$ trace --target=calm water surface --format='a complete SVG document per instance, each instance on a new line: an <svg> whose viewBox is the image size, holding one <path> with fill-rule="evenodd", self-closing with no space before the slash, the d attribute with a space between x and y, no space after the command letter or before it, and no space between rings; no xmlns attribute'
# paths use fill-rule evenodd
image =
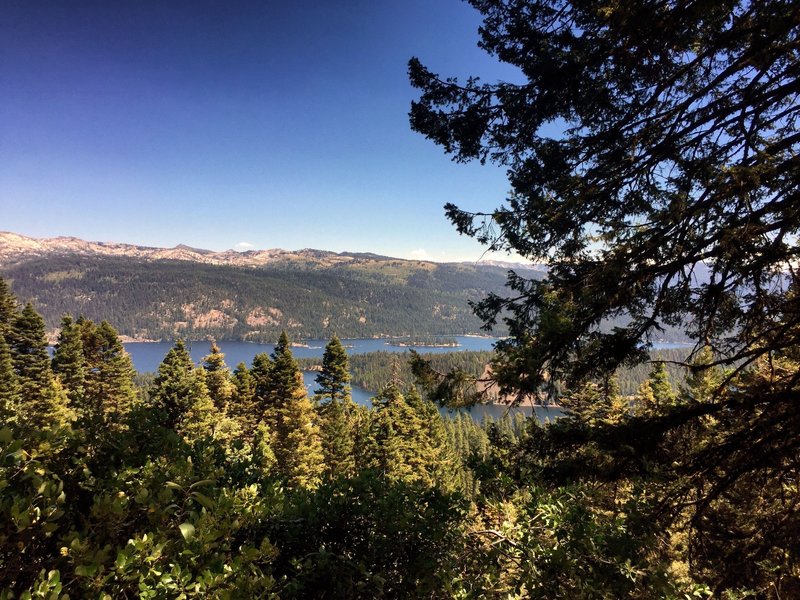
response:
<svg viewBox="0 0 800 600"><path fill-rule="evenodd" d="M155 372L166 354L174 344L170 342L133 342L124 344L131 356L136 369L141 372ZM276 345L232 341L217 343L224 355L227 365L232 369L242 361L249 367L257 354L263 353L272 354ZM392 345L389 339L342 339L342 343L350 355L380 351L400 353L407 352L409 348ZM435 353L492 350L496 338L465 336L456 336L459 347L421 347L416 349L422 353ZM329 340L307 340L302 346L292 347L293 356L300 358L322 358L325 347ZM186 342L192 358L198 365L209 352L211 343L207 341ZM371 406L372 392L353 385L352 396L354 401L365 406ZM473 415L479 421L486 413L496 418L502 415L503 407L497 407L499 412L490 407L475 407ZM314 393L316 372L303 372L304 382L310 394Z"/></svg>
<svg viewBox="0 0 800 600"><path fill-rule="evenodd" d="M171 342L132 342L124 345L131 356L135 367L139 372L155 372L166 354L173 345ZM232 369L241 362L250 366L254 357L260 353L272 354L275 345L232 341L217 343L225 356L226 363ZM460 346L439 348L427 347L415 348L421 353L437 353L492 350L497 338L467 336L454 336ZM397 346L384 339L343 339L342 342L349 355L380 351L402 353L407 352L408 348ZM519 411L529 417L534 409L530 407L511 408L499 405L478 405L469 410L474 419L480 422L485 416L490 415L496 420L508 412L512 417ZM299 358L322 358L327 340L308 340L301 346L291 348L293 355ZM192 358L198 365L204 356L208 354L210 349L210 342L206 341L186 342ZM561 409L546 407L535 407L536 417L542 422L550 420L562 415ZM354 401L365 406L371 406L372 392L353 386L352 395ZM663 342L653 344L655 349L682 348L691 348L690 344ZM316 386L314 380L316 372L304 372L304 382L311 395ZM442 409L442 415L455 414Z"/></svg>
<svg viewBox="0 0 800 600"><path fill-rule="evenodd" d="M141 372L154 372L174 343L168 342L133 342L124 344L133 359L135 368ZM232 341L217 343L224 354L226 362L231 369L241 362L250 365L255 355L262 353L272 354L275 344L264 344ZM421 347L416 349L422 353L443 353L448 352L492 350L497 338L462 336L454 337L460 346L439 348ZM350 355L380 351L405 353L408 348L391 345L390 341L382 339L342 339L342 343ZM298 358L322 358L327 340L306 340L303 347L291 347L293 355ZM210 342L206 341L186 342L194 361L198 363L209 353Z"/></svg>

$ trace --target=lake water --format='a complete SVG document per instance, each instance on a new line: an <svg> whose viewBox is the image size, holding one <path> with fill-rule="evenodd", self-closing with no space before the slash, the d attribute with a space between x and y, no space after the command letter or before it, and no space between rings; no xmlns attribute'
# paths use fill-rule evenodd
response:
<svg viewBox="0 0 800 600"><path fill-rule="evenodd" d="M131 342L123 345L130 354L136 369L141 372L155 372L164 357L174 344L170 342ZM227 365L232 369L242 361L249 367L257 354L263 353L272 354L276 345L233 341L217 343L225 357ZM342 339L342 343L350 355L380 351L399 353L407 352L409 348L393 345L391 339ZM468 336L455 336L458 347L420 347L416 349L422 353L435 353L492 350L496 338ZM303 346L292 347L293 356L300 358L322 358L325 347L329 340L306 340ZM185 342L193 360L198 365L210 350L210 342L206 341ZM372 392L353 385L352 398L356 403L366 406L371 406ZM486 414L491 414L495 418L499 418L506 407L497 407L499 412L492 407L476 407L475 417L478 421ZM304 382L311 395L316 387L315 380L316 372L303 372Z"/></svg>
<svg viewBox="0 0 800 600"><path fill-rule="evenodd" d="M135 367L139 372L154 372L173 344L169 342L133 342L124 344L131 356ZM271 354L274 350L274 344L264 344L232 341L217 343L225 356L226 363L232 369L241 362L250 366L254 357L260 353ZM460 346L454 347L420 347L415 349L421 353L438 353L468 351L487 351L493 349L496 338L469 336L454 336ZM408 348L390 344L392 340L378 339L342 339L349 355L380 351L400 353L408 352ZM511 408L500 405L478 405L468 411L478 423L488 414L497 420L507 413L513 415L519 411L529 417L534 409L530 407ZM291 348L293 355L299 358L322 358L327 340L308 340L301 346ZM210 341L186 342L192 358L198 365L203 357L210 352ZM353 400L361 405L370 406L373 392L354 386L352 390ZM539 421L551 420L563 414L559 408L535 407L536 416ZM315 382L316 372L303 372L304 382L311 395L316 386ZM679 343L662 342L653 344L655 349L691 347L691 345ZM453 414L442 408L442 414Z"/></svg>
<svg viewBox="0 0 800 600"><path fill-rule="evenodd" d="M131 355L135 368L141 372L155 372L166 354L174 344L170 342L132 342L124 344L126 349ZM241 362L251 366L253 358L260 353L271 354L274 350L274 344L265 344L234 341L217 343L225 355L226 364L232 369ZM498 338L470 336L453 336L460 346L454 347L420 347L415 349L421 353L441 353L471 351L491 351ZM407 352L408 348L390 344L392 340L378 339L346 339L341 340L349 355L367 353L379 351L400 353ZM294 356L300 358L322 358L327 340L307 340L302 347L295 347L291 349ZM198 364L210 351L210 342L206 341L186 342L193 360ZM661 342L653 344L655 349L681 348L691 348L689 344Z"/></svg>
<svg viewBox="0 0 800 600"><path fill-rule="evenodd" d="M131 355L135 368L141 372L154 372L174 343L168 342L133 342L124 344L126 349ZM217 343L225 356L226 362L231 369L241 362L250 365L255 355L262 353L272 354L275 344L266 344L233 341ZM464 336L456 336L459 347L421 347L416 349L421 353L443 353L447 352L492 350L497 338ZM405 353L409 348L391 345L391 340L379 339L342 339L342 343L350 355L380 351ZM298 358L322 358L327 340L306 340L303 347L291 347L293 355ZM209 352L211 342L205 341L186 342L193 360L198 364Z"/></svg>

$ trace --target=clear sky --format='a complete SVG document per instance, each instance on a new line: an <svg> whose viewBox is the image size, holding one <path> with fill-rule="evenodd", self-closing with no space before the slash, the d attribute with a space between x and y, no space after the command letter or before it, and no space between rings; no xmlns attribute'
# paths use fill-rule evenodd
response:
<svg viewBox="0 0 800 600"><path fill-rule="evenodd" d="M409 129L407 112L417 92L407 83L407 60L414 55L441 75L481 75L485 81L514 78L515 73L476 48L479 13L460 0L175 1L167 0L61 1L3 0L0 17L0 229L37 237L71 235L87 239L164 246L182 244L218 250L238 247L369 251L388 255L443 260L477 260L483 251L475 241L460 237L443 215L443 203L453 202L466 208L489 210L499 205L508 189L504 172L496 167L454 164L437 146Z"/></svg>

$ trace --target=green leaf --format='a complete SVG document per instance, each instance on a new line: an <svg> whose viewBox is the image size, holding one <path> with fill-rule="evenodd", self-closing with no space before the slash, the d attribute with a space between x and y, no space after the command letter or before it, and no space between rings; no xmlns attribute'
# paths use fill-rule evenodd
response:
<svg viewBox="0 0 800 600"><path fill-rule="evenodd" d="M170 489L180 490L183 490L183 487L176 483L171 481L167 481L164 486Z"/></svg>
<svg viewBox="0 0 800 600"><path fill-rule="evenodd" d="M0 443L10 443L13 438L11 431L9 427L5 427L0 430Z"/></svg>
<svg viewBox="0 0 800 600"><path fill-rule="evenodd" d="M215 483L215 480L207 479L205 480L201 480L196 482L191 485L189 489L193 489L197 487L212 485Z"/></svg>
<svg viewBox="0 0 800 600"><path fill-rule="evenodd" d="M204 507L210 511L213 507L213 501L207 496L199 492L193 492L192 495L197 501L199 503Z"/></svg>
<svg viewBox="0 0 800 600"><path fill-rule="evenodd" d="M178 526L182 535L186 541L190 540L194 537L195 533L195 527L191 523L185 522Z"/></svg>

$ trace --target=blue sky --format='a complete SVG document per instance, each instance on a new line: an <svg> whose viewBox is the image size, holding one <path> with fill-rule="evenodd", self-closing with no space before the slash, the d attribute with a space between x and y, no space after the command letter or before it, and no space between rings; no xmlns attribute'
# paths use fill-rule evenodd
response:
<svg viewBox="0 0 800 600"><path fill-rule="evenodd" d="M450 201L466 208L489 210L499 205L507 190L505 174L499 167L455 164L435 145L409 129L407 113L416 93L407 82L406 64L414 54L441 75L481 75L484 80L513 79L516 74L476 48L479 14L461 0L236 2L5 0L0 19L0 229L37 237L65 235L159 246L189 245L219 250L235 247L346 250L442 260L477 260L483 251L475 241L460 237L443 215L442 205Z"/></svg>

